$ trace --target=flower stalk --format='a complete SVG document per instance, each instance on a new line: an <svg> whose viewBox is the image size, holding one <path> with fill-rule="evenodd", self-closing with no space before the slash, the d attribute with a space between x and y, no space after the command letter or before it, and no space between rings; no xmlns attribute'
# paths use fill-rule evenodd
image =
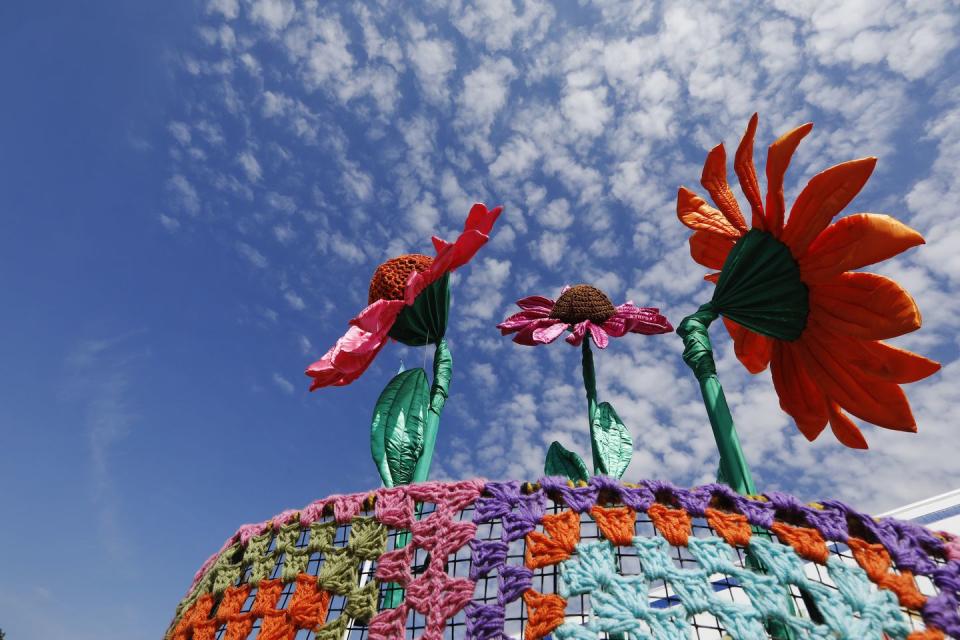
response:
<svg viewBox="0 0 960 640"><path fill-rule="evenodd" d="M452 373L452 356L444 337L436 345L433 362L433 380L430 392L430 399L423 432L423 450L416 464L413 475L413 482L422 482L428 480L439 426L440 417L446 402Z"/></svg>
<svg viewBox="0 0 960 640"><path fill-rule="evenodd" d="M703 304L694 314L683 319L677 330L684 343L683 361L691 368L699 383L702 396L720 456L720 478L739 493L746 495L756 494L757 490L741 446L734 422L717 375L708 329L710 325L718 316L711 303Z"/></svg>

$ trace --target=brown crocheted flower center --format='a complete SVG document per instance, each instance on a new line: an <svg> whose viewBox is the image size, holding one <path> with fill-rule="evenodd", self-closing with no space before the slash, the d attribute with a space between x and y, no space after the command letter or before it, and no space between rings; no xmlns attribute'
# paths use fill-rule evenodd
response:
<svg viewBox="0 0 960 640"><path fill-rule="evenodd" d="M420 254L407 254L386 261L377 268L370 282L368 298L368 305L380 299L393 300L403 300L407 280L413 271L422 272L427 271L433 262L433 258Z"/></svg>
<svg viewBox="0 0 960 640"><path fill-rule="evenodd" d="M564 292L556 302L550 316L572 324L588 320L595 324L601 324L614 315L615 309L607 295L600 290L590 285L580 284L571 287Z"/></svg>

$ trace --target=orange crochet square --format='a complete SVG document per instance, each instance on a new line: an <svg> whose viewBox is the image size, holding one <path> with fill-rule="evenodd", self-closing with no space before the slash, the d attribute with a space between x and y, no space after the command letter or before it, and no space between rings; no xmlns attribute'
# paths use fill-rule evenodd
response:
<svg viewBox="0 0 960 640"><path fill-rule="evenodd" d="M730 546L748 546L752 532L749 523L745 515L733 512L729 512L711 508L706 508L706 514L708 525L726 541Z"/></svg>
<svg viewBox="0 0 960 640"><path fill-rule="evenodd" d="M523 598L528 610L528 620L525 632L526 640L538 640L550 633L563 623L565 615L566 600L557 594L542 594L532 589L523 593Z"/></svg>
<svg viewBox="0 0 960 640"><path fill-rule="evenodd" d="M544 533L533 531L526 535L526 542L525 563L528 568L539 568L556 564L570 557L580 539L580 519L578 514L571 509L557 514L545 515L542 520Z"/></svg>
<svg viewBox="0 0 960 640"><path fill-rule="evenodd" d="M847 542L857 562L864 570L870 579L879 586L892 592L896 595L900 605L917 611L921 610L926 601L926 597L919 592L912 573L905 570L898 574L890 572L892 561L886 549L881 544L872 544L858 538L850 537Z"/></svg>
<svg viewBox="0 0 960 640"><path fill-rule="evenodd" d="M589 512L596 522L602 535L616 546L631 546L635 533L634 526L637 512L627 506L612 508L606 508L595 505Z"/></svg>
<svg viewBox="0 0 960 640"><path fill-rule="evenodd" d="M648 509L648 514L656 528L670 544L677 547L686 546L688 539L692 532L691 520L689 514L682 509L674 509L659 503L654 503Z"/></svg>
<svg viewBox="0 0 960 640"><path fill-rule="evenodd" d="M300 629L312 629L322 625L326 620L331 596L329 592L318 588L317 577L309 574L299 574L296 580L296 588L287 610L292 621Z"/></svg>
<svg viewBox="0 0 960 640"><path fill-rule="evenodd" d="M829 553L825 542L820 532L815 529L803 527L798 527L775 521L770 528L782 543L790 545L802 558L821 564L826 564Z"/></svg>

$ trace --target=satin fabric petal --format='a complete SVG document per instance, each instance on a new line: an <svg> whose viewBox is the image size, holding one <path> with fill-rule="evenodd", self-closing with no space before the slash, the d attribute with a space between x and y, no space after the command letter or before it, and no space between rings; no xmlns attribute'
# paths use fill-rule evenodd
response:
<svg viewBox="0 0 960 640"><path fill-rule="evenodd" d="M311 391L320 387L333 385L340 386L348 384L360 376L369 366L379 351L387 342L388 334L404 305L402 301L392 300L380 300L366 307L357 317L350 321L350 328L322 358L308 367L305 373L312 378Z"/></svg>
<svg viewBox="0 0 960 640"><path fill-rule="evenodd" d="M711 232L698 230L691 235L689 241L691 257L699 264L710 269L722 269L724 262L735 244L735 241L728 237Z"/></svg>
<svg viewBox="0 0 960 640"><path fill-rule="evenodd" d="M816 331L808 329L798 342L805 348L798 350L804 366L825 395L840 405L843 409L865 421L883 427L896 430L916 432L916 424L905 395L899 385L875 379L861 379L834 353L817 338Z"/></svg>
<svg viewBox="0 0 960 640"><path fill-rule="evenodd" d="M724 324L734 343L735 354L738 359L747 369L751 374L757 374L765 370L769 364L772 354L773 340L768 337L758 334L723 316Z"/></svg>
<svg viewBox="0 0 960 640"><path fill-rule="evenodd" d="M573 330L564 341L574 346L580 346L588 330L587 327L589 321L585 320L573 326Z"/></svg>
<svg viewBox="0 0 960 640"><path fill-rule="evenodd" d="M808 283L822 282L844 272L857 269L889 259L910 248L924 243L923 236L908 226L887 215L864 213L858 213L843 218L826 228L811 244L799 263L803 280Z"/></svg>
<svg viewBox="0 0 960 640"><path fill-rule="evenodd" d="M464 230L453 244L434 238L434 244L437 254L429 269L421 273L413 271L408 279L405 290L405 300L408 305L412 305L414 300L425 288L445 274L466 264L486 242L493 225L502 211L502 206L489 211L483 204L477 203L471 208L464 226Z"/></svg>
<svg viewBox="0 0 960 640"><path fill-rule="evenodd" d="M519 300L516 303L521 309L533 311L545 311L546 315L549 315L555 305L555 301L546 297L533 295L535 296L529 296Z"/></svg>
<svg viewBox="0 0 960 640"><path fill-rule="evenodd" d="M604 349L608 346L609 342L608 336L601 326L587 320L587 327L594 342L599 349Z"/></svg>
<svg viewBox="0 0 960 640"><path fill-rule="evenodd" d="M832 332L864 339L881 340L895 337L915 330L921 326L920 313L912 297L893 280L880 275L864 272L847 272L819 285L810 288L810 317Z"/></svg>
<svg viewBox="0 0 960 640"><path fill-rule="evenodd" d="M701 176L701 184L708 192L716 205L724 215L729 223L742 234L746 233L748 229L738 203L728 184L726 164L726 154L723 144L719 144L710 151L705 162Z"/></svg>
<svg viewBox="0 0 960 640"><path fill-rule="evenodd" d="M790 249L795 258L799 259L805 254L810 244L853 199L867 182L876 164L877 158L869 157L842 163L829 168L813 177L800 193L791 209L790 217L785 226L781 239Z"/></svg>
<svg viewBox="0 0 960 640"><path fill-rule="evenodd" d="M737 149L734 162L734 168L742 190L750 204L752 214L751 223L752 229L767 230L758 180L753 159L754 138L758 122L758 114L754 113L749 122Z"/></svg>
<svg viewBox="0 0 960 640"><path fill-rule="evenodd" d="M681 222L688 227L694 230L709 231L736 240L743 234L729 222L722 212L711 206L693 192L683 187L679 187L677 199L677 215Z"/></svg>
<svg viewBox="0 0 960 640"><path fill-rule="evenodd" d="M536 339L534 334L537 330L561 324L565 330L568 324L556 319L547 318L531 321L521 328L512 340L516 343L528 346L535 346L539 344L544 344Z"/></svg>
<svg viewBox="0 0 960 640"><path fill-rule="evenodd" d="M824 429L828 421L828 409L825 395L809 375L797 353L800 346L795 343L774 342L771 361L771 372L774 386L779 398L781 408L793 418L799 430L809 441L813 441Z"/></svg>
<svg viewBox="0 0 960 640"><path fill-rule="evenodd" d="M834 334L815 321L810 325L811 331L816 333L817 337L829 350L837 354L838 358L859 372L862 376L899 384L915 382L936 373L942 367L939 363L914 353L879 341L858 339Z"/></svg>
<svg viewBox="0 0 960 640"><path fill-rule="evenodd" d="M829 415L829 421L833 432L837 439L843 444L848 447L856 449L868 449L868 445L864 437L859 429L853 421L847 416L843 412L838 404L831 401L828 405Z"/></svg>
<svg viewBox="0 0 960 640"><path fill-rule="evenodd" d="M775 237L779 237L783 229L785 207L783 189L783 180L793 154L801 141L810 131L813 127L813 123L807 123L785 134L779 138L769 147L766 166L767 190L765 212L766 230L772 233Z"/></svg>
<svg viewBox="0 0 960 640"><path fill-rule="evenodd" d="M531 321L539 320L548 318L548 315L533 311L522 311L507 318L496 326L501 330L503 336L523 328L528 325Z"/></svg>
<svg viewBox="0 0 960 640"><path fill-rule="evenodd" d="M618 338L624 336L628 331L628 320L625 318L615 314L601 325L604 331L611 337Z"/></svg>
<svg viewBox="0 0 960 640"><path fill-rule="evenodd" d="M567 331L568 324L557 319L554 324L537 328L532 335L533 341L542 344L548 344L553 342Z"/></svg>

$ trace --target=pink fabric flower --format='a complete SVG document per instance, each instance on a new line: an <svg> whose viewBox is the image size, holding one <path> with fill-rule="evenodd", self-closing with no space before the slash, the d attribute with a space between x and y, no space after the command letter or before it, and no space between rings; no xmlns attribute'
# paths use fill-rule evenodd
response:
<svg viewBox="0 0 960 640"><path fill-rule="evenodd" d="M482 204L475 204L470 210L462 232L454 243L450 243L434 236L432 240L437 253L428 269L422 272L413 271L407 280L402 299L382 299L374 301L349 323L349 329L322 358L308 367L305 374L313 378L310 391L327 386L341 386L349 384L360 376L369 366L388 340L390 330L405 306L412 305L417 296L428 286L449 272L467 263L487 240L502 207L489 210Z"/></svg>
<svg viewBox="0 0 960 640"><path fill-rule="evenodd" d="M600 349L606 348L610 337L618 338L630 333L650 335L670 332L674 328L658 309L637 307L630 301L615 307L603 292L589 285L577 285L573 287L565 287L557 301L540 296L530 296L517 301L520 311L497 325L503 335L515 333L514 342L531 346L551 343L563 334L569 331L566 341L573 346L579 346L588 334Z"/></svg>

